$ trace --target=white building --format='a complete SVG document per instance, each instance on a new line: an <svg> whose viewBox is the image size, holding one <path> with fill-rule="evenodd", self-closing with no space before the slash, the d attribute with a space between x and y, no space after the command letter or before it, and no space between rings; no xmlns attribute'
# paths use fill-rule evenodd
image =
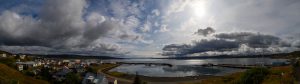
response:
<svg viewBox="0 0 300 84"><path fill-rule="evenodd" d="M99 74L87 73L86 74L82 82L82 84L110 84L104 75ZM115 82L112 83L117 84Z"/></svg>
<svg viewBox="0 0 300 84"><path fill-rule="evenodd" d="M29 61L27 62L16 62L16 64L30 67L37 67L39 65L33 61Z"/></svg>
<svg viewBox="0 0 300 84"><path fill-rule="evenodd" d="M63 60L63 63L69 63L71 61L69 60Z"/></svg>
<svg viewBox="0 0 300 84"><path fill-rule="evenodd" d="M21 71L23 70L23 65L18 65L18 70Z"/></svg>
<svg viewBox="0 0 300 84"><path fill-rule="evenodd" d="M20 55L20 59L25 59L26 55Z"/></svg>
<svg viewBox="0 0 300 84"><path fill-rule="evenodd" d="M2 57L4 58L8 56L7 55L6 53L2 53L1 56Z"/></svg>

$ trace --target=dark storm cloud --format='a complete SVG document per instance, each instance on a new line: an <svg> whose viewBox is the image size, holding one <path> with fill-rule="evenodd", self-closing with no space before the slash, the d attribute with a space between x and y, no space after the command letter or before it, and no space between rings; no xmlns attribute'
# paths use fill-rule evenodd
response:
<svg viewBox="0 0 300 84"><path fill-rule="evenodd" d="M173 44L164 46L162 55L174 55L179 56L192 54L197 53L209 52L210 51L215 52L234 51L239 50L237 49L241 48L241 45L247 46L250 48L262 48L279 47L290 47L292 46L288 43L284 41L283 41L278 37L270 35L261 34L257 33L245 32L236 32L234 33L222 33L214 35L215 38L213 39L203 39L199 41L195 41L194 43L189 45L185 44L181 45Z"/></svg>
<svg viewBox="0 0 300 84"><path fill-rule="evenodd" d="M190 49L192 47L189 45L185 44L181 45L177 44L171 44L169 45L165 45L162 50L163 50L163 54L161 55L180 55L186 52L186 50Z"/></svg>
<svg viewBox="0 0 300 84"><path fill-rule="evenodd" d="M231 40L233 40L240 43L241 44L246 44L251 47L256 48L266 48L271 46L272 45L285 46L289 46L289 45L281 41L282 40L278 37L270 35L266 35L257 33L258 34L247 32L237 32L235 33L223 33L215 35L216 38Z"/></svg>
<svg viewBox="0 0 300 84"><path fill-rule="evenodd" d="M94 27L87 27L87 29L85 29L85 31L83 35L84 41L85 42L81 44L89 44L89 43L94 41L100 38L101 37L108 35L110 31L112 31L115 27L116 29L116 27L113 22L105 21L104 22L99 25L98 25Z"/></svg>
<svg viewBox="0 0 300 84"><path fill-rule="evenodd" d="M163 55L184 55L196 53L202 52L213 51L224 51L231 50L239 48L239 43L235 41L229 41L221 39L216 39L208 40L205 39L198 41L191 45L184 44L182 45L178 45L174 44L168 45L163 48L164 52Z"/></svg>
<svg viewBox="0 0 300 84"><path fill-rule="evenodd" d="M93 49L106 51L117 51L118 47L112 47L108 48L106 44L102 43L95 43L99 38L107 36L108 34L116 28L116 24L114 21L106 20L102 18L83 19L84 13L86 6L86 2L83 0L48 0L42 7L38 18L34 18L30 16L21 15L15 12L9 10L5 11L0 14L0 45L11 46L40 46L52 48L89 48L89 46L97 46L91 48ZM96 20L99 22L91 21L89 20L101 19L103 20ZM89 15L86 17L94 16Z"/></svg>
<svg viewBox="0 0 300 84"><path fill-rule="evenodd" d="M206 36L211 34L216 32L215 31L213 28L209 27L205 28L207 29L198 29L197 33L196 31L195 34L200 35Z"/></svg>
<svg viewBox="0 0 300 84"><path fill-rule="evenodd" d="M188 45L179 45L175 44L171 44L169 45L163 46L165 47L161 50L168 51L177 51L181 49L187 49L191 47Z"/></svg>
<svg viewBox="0 0 300 84"><path fill-rule="evenodd" d="M187 54L200 52L213 51L224 51L236 49L238 48L240 44L239 43L235 41L231 41L220 39L216 39L208 40L204 39L194 43L194 46L189 50L188 50Z"/></svg>

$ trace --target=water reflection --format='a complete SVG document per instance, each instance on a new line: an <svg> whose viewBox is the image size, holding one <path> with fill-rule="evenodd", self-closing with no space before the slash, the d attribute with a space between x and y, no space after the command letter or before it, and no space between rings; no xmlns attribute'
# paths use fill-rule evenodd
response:
<svg viewBox="0 0 300 84"><path fill-rule="evenodd" d="M179 77L190 76L207 75L222 75L235 72L241 69L236 69L220 67L204 67L200 66L184 65L179 65L171 67L165 66L154 66L136 65L122 65L118 67L111 70L109 71L116 71L125 73L130 74L134 74L137 72L141 75L147 76L158 77Z"/></svg>
<svg viewBox="0 0 300 84"><path fill-rule="evenodd" d="M262 62L266 64L270 64L273 62L284 62L287 60L283 59L279 59L263 58L265 59L259 58L232 58L230 59L192 59L194 60L187 59L183 60L169 59L121 59L109 60L105 60L103 61L112 62L119 62L140 63L166 63L174 65L173 67L163 66L155 66L135 65L122 65L118 67L111 70L112 71L116 71L130 74L134 74L137 72L141 75L159 77L179 77L188 76L207 75L215 75L220 76L226 74L232 73L238 71L242 70L241 69L237 69L221 67L203 67L198 65L210 63L215 64L235 64L250 65L262 63Z"/></svg>
<svg viewBox="0 0 300 84"><path fill-rule="evenodd" d="M215 64L234 64L251 65L256 64L264 62L266 64L271 64L273 62L283 62L287 60L285 59L279 59L263 58L265 59L259 58L231 58L229 59L192 59L194 60L188 59L181 60L173 59L118 59L108 60L104 60L104 62L122 62L139 63L166 63L174 65L198 65L210 63Z"/></svg>

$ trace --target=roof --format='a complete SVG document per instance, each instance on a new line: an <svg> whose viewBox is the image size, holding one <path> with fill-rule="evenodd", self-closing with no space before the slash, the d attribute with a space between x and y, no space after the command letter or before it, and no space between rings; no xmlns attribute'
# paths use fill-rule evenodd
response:
<svg viewBox="0 0 300 84"><path fill-rule="evenodd" d="M36 64L36 62L32 61L29 61L25 62L16 62L16 64L23 64L27 65Z"/></svg>

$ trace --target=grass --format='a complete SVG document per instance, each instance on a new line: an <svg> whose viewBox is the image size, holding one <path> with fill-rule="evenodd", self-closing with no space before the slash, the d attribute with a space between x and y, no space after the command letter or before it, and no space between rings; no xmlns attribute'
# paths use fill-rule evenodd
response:
<svg viewBox="0 0 300 84"><path fill-rule="evenodd" d="M14 62L15 64L16 60L14 57L9 57L5 58L0 58L0 63L5 64L11 67L15 67Z"/></svg>
<svg viewBox="0 0 300 84"><path fill-rule="evenodd" d="M0 84L50 84L47 81L35 79L31 77L23 75L21 72L17 71L16 70L12 68L7 66L8 65L2 64L0 62Z"/></svg>
<svg viewBox="0 0 300 84"><path fill-rule="evenodd" d="M238 80L239 82L239 78L243 75L243 72L239 72L235 73L228 75L220 77L209 78L207 79L202 80L202 82L200 83L192 83L195 84L233 84L237 82Z"/></svg>
<svg viewBox="0 0 300 84"><path fill-rule="evenodd" d="M108 74L109 74L116 77L122 77L126 75L127 74L119 72L113 71L115 72L108 72Z"/></svg>
<svg viewBox="0 0 300 84"><path fill-rule="evenodd" d="M89 71L95 73L97 73L99 71L105 72L115 67L119 66L119 64L112 64L106 63L108 64L93 65L90 66L88 70Z"/></svg>
<svg viewBox="0 0 300 84"><path fill-rule="evenodd" d="M268 74L265 76L260 76L258 77L263 77L263 80L259 83L264 84L295 84L295 79L293 75L293 66L281 66L277 67L273 67L269 69L268 70ZM241 78L245 78L245 75L253 72L254 71L250 72L249 71L248 69L246 72L239 72L232 74L220 77L216 77L205 79L198 83L182 83L185 84L245 84L240 82L243 79ZM257 77L253 78L255 79L259 78ZM250 78L251 80L251 77Z"/></svg>
<svg viewBox="0 0 300 84"><path fill-rule="evenodd" d="M295 78L293 76L293 67L291 66L283 66L279 67L274 67L270 69L271 73L263 82L262 84L293 84L295 82Z"/></svg>

